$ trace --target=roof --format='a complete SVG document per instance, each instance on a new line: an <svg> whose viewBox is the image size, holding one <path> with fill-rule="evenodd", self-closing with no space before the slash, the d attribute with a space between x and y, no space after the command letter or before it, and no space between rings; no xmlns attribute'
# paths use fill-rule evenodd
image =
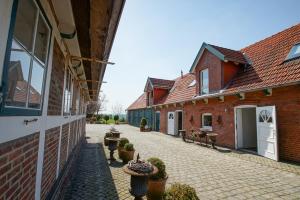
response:
<svg viewBox="0 0 300 200"><path fill-rule="evenodd" d="M195 78L194 74L190 73L183 75L183 77L179 77L172 81L168 80L169 84L173 83L173 85L168 95L159 102L158 104L167 104L185 101L191 99L194 95L195 97L195 85L191 86L190 85L195 79ZM144 92L140 97L127 108L127 110L131 110L145 108L147 107L146 100L146 93ZM148 80L150 79L154 80L154 84L161 84L161 81L167 84L166 80L149 78Z"/></svg>
<svg viewBox="0 0 300 200"><path fill-rule="evenodd" d="M273 87L300 81L300 59L295 59L286 61L287 56L294 45L300 42L300 24L298 24L274 35L249 46L242 49L241 48L241 52L245 53L250 60L251 60L252 64L234 78L229 86L226 90L226 93L229 93L268 87Z"/></svg>
<svg viewBox="0 0 300 200"><path fill-rule="evenodd" d="M199 50L195 59L190 69L190 72L193 72L197 65L204 51L204 50L208 50L211 53L218 57L220 60L225 61L230 61L239 63L244 64L249 64L248 61L241 51L234 50L221 47L209 44L208 44L204 42Z"/></svg>
<svg viewBox="0 0 300 200"><path fill-rule="evenodd" d="M138 98L138 99L131 104L127 109L128 110L132 110L136 109L145 108L147 107L146 100L146 94L145 92L139 97Z"/></svg>
<svg viewBox="0 0 300 200"><path fill-rule="evenodd" d="M146 84L144 92L145 90L146 92L149 84L150 84L152 89L154 88L171 89L173 86L175 82L174 80L169 80L163 79L153 78L149 77Z"/></svg>

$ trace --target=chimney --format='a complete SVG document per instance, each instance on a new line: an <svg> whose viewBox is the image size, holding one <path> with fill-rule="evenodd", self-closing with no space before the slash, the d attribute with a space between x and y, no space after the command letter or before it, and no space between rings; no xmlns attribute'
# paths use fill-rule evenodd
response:
<svg viewBox="0 0 300 200"><path fill-rule="evenodd" d="M181 69L181 78L183 78L183 71Z"/></svg>

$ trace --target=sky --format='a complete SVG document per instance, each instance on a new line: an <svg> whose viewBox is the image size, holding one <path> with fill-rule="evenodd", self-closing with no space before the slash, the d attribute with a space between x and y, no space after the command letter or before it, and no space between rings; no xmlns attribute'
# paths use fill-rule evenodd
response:
<svg viewBox="0 0 300 200"><path fill-rule="evenodd" d="M300 0L184 0L127 0L123 11L109 60L117 64L108 66L103 80L108 82L102 85L101 89L106 96L107 100L105 113L110 113L113 105L121 104L124 110L142 94L148 77L167 79L174 79L180 75L181 70L187 74L203 42L209 43L227 48L238 50L292 26L300 22Z"/></svg>

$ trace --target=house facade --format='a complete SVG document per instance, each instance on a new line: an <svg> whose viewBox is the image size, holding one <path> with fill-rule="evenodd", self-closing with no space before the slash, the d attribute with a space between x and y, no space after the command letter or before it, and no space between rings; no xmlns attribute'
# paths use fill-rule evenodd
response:
<svg viewBox="0 0 300 200"><path fill-rule="evenodd" d="M0 96L0 199L54 199L62 197L64 186L72 175L75 161L85 137L85 119L87 102L97 100L105 70L114 38L124 4L124 0L102 1L94 0L90 1L68 0L2 0L0 6Z"/></svg>
<svg viewBox="0 0 300 200"><path fill-rule="evenodd" d="M160 124L160 132L172 135L178 135L178 130L182 129L186 130L187 134L191 134L191 130L217 133L217 145L238 149L246 149L274 160L286 160L300 163L300 126L298 125L300 117L300 23L261 41L253 44L238 51L203 43L194 61L189 73L176 79L174 86L166 93L162 101L151 105L158 115ZM188 76L193 77L184 83L183 79Z"/></svg>

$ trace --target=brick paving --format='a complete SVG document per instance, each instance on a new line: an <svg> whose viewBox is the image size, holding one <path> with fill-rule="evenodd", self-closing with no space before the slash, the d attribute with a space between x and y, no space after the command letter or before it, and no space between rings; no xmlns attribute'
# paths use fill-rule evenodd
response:
<svg viewBox="0 0 300 200"><path fill-rule="evenodd" d="M144 160L150 157L159 157L166 163L167 171L169 175L168 186L172 183L177 182L185 183L194 187L201 199L300 199L300 166L291 164L273 161L262 157L240 152L223 149L215 150L195 144L184 143L180 138L173 137L156 132L140 133L138 128L133 127L126 125L119 125L115 127L123 133L121 137L127 137L135 146L136 150ZM108 150L102 146L104 133L111 127L107 125L87 125L88 144L82 149L78 163L76 176L69 187L64 199L119 199L123 200L128 199L133 199L128 192L129 184L129 176L123 173L120 160L109 166L104 154L108 157Z"/></svg>

